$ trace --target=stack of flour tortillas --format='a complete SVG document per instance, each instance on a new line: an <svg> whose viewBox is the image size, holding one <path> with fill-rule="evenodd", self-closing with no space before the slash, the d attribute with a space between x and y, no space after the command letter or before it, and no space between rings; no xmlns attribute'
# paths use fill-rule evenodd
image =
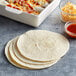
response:
<svg viewBox="0 0 76 76"><path fill-rule="evenodd" d="M5 54L7 58L9 61L10 62L14 65L20 68L31 69L41 69L49 67L56 63L58 61L59 61L60 58L66 54L69 49L69 43L67 39L63 36L57 33L52 32L43 30L32 30L30 31L29 31L25 33L20 36L17 37L13 39L8 42L5 48Z"/></svg>

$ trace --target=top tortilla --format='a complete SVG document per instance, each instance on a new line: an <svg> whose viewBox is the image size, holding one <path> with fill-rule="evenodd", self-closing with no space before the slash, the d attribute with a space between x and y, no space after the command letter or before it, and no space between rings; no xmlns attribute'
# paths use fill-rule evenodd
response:
<svg viewBox="0 0 76 76"><path fill-rule="evenodd" d="M17 47L19 51L23 56L28 58L32 60L39 61L43 61L41 62L45 61L49 61L57 59L65 55L69 49L69 42L65 37L60 34L48 31L42 30L33 30L29 31L19 37L17 44Z"/></svg>

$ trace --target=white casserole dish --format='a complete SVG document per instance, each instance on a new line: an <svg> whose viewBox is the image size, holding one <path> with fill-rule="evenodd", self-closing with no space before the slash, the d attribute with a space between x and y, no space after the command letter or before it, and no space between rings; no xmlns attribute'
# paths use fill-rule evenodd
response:
<svg viewBox="0 0 76 76"><path fill-rule="evenodd" d="M61 0L53 0L39 15L34 15L24 12L11 8L3 5L0 5L0 15L5 16L12 19L26 24L36 27L38 27L50 13L59 5L60 1Z"/></svg>

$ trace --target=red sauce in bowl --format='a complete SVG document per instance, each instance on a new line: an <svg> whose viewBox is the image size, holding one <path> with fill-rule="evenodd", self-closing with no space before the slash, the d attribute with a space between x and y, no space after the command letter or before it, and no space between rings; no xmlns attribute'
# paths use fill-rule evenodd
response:
<svg viewBox="0 0 76 76"><path fill-rule="evenodd" d="M76 34L76 24L72 24L68 26L67 29L69 31Z"/></svg>
<svg viewBox="0 0 76 76"><path fill-rule="evenodd" d="M65 29L67 30L66 33L73 38L76 38L76 24L71 24ZM66 24L66 26L67 26L67 25Z"/></svg>

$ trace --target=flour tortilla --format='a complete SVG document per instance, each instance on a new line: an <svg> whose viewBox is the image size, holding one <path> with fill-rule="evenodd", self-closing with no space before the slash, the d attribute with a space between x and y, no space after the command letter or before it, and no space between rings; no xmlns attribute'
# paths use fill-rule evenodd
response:
<svg viewBox="0 0 76 76"><path fill-rule="evenodd" d="M24 34L20 36L17 42L17 47L21 55L22 55L26 58L36 61L39 61L44 62L53 60L58 59L63 56L68 52L69 48L69 42L65 37L60 34L44 30L32 30L30 31L29 31Z"/></svg>
<svg viewBox="0 0 76 76"><path fill-rule="evenodd" d="M23 62L17 58L13 52L10 52L11 51L13 51L13 49L10 49L11 48L12 48L11 44L9 45L9 51L10 55L13 60L18 64L22 66L27 67L29 69L41 69L49 67L56 63L59 59L54 61L52 61L48 64L42 65L38 65L28 64Z"/></svg>
<svg viewBox="0 0 76 76"><path fill-rule="evenodd" d="M10 63L17 67L21 68L25 68L25 67L21 65L16 63L11 57L9 53L9 52L8 48L12 40L8 42L5 48L5 55Z"/></svg>
<svg viewBox="0 0 76 76"><path fill-rule="evenodd" d="M14 53L15 54L17 58L26 63L31 64L38 65L43 64L41 65L48 64L52 61L48 62L37 62L30 60L29 61L26 57L25 59L23 56L22 57L18 50L16 46L16 45L18 38L15 38L11 43L10 47L11 46L13 47L9 49L11 50L12 49L14 50L9 52L12 53Z"/></svg>

